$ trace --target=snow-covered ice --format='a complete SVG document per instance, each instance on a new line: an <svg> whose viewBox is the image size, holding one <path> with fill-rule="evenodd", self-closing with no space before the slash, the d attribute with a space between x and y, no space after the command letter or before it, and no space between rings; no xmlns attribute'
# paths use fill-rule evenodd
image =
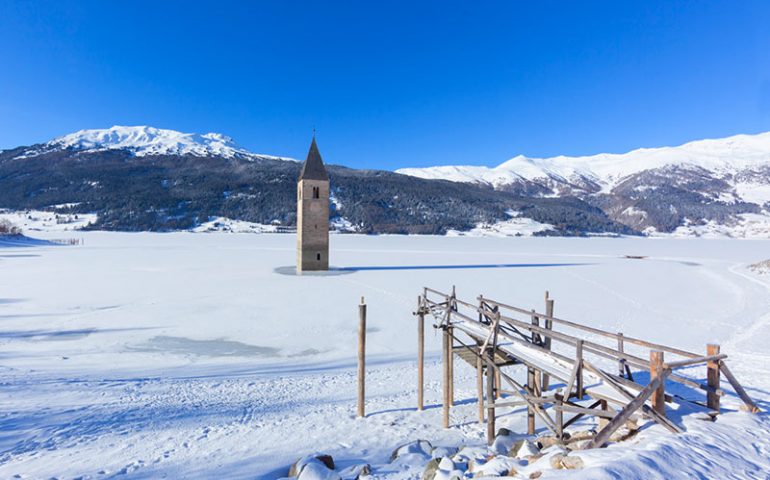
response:
<svg viewBox="0 0 770 480"><path fill-rule="evenodd" d="M82 246L32 246L0 249L0 478L123 478L281 478L296 459L319 451L333 455L339 470L368 462L375 478L418 479L426 458L389 459L395 447L422 438L437 446L484 445L484 427L476 424L474 371L459 362L456 366L458 407L452 409L452 429L441 429L439 337L428 331L427 411L416 412L416 323L412 313L422 286L448 289L455 284L460 297L473 298L480 293L518 305L541 309L544 290L549 290L559 316L700 352L708 342L720 343L733 371L764 411L770 406L770 279L746 267L768 258L770 241L651 238L496 238L333 235L332 264L346 268L335 275L287 276L280 269L294 264L294 235L67 232L39 233L57 239L68 235L86 239ZM625 444L579 454L587 467L579 471L544 470L543 478L766 478L770 475L770 418L738 411L739 403L728 387L723 413L715 423L684 417L685 434L673 435L653 425ZM357 306L362 295L368 304L367 419L355 419L355 373ZM525 431L526 417L519 410L504 414L498 424L518 433ZM703 379L706 371L686 371L688 375ZM534 467L520 469L521 479L534 472Z"/></svg>

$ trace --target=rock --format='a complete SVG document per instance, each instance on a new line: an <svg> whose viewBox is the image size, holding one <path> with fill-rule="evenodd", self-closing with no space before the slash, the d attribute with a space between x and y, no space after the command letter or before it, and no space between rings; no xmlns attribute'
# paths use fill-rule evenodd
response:
<svg viewBox="0 0 770 480"><path fill-rule="evenodd" d="M316 454L300 458L290 467L288 475L291 477L299 475L305 466L311 463L320 463L328 469L330 470L334 470L335 466L332 456L325 454Z"/></svg>
<svg viewBox="0 0 770 480"><path fill-rule="evenodd" d="M518 463L512 458L505 456L496 456L483 463L474 463L472 472L475 477L498 476L512 476L516 475Z"/></svg>
<svg viewBox="0 0 770 480"><path fill-rule="evenodd" d="M550 463L552 468L557 469L579 469L584 467L584 463L580 457L576 456L570 456L560 453L558 453L550 457Z"/></svg>
<svg viewBox="0 0 770 480"><path fill-rule="evenodd" d="M314 459L303 466L296 480L341 480L340 474L328 468L325 464L320 461Z"/></svg>
<svg viewBox="0 0 770 480"><path fill-rule="evenodd" d="M565 455L561 453L557 453L549 458L550 464L553 469L562 469L563 467L562 462L561 464L563 457L564 459L566 455Z"/></svg>
<svg viewBox="0 0 770 480"><path fill-rule="evenodd" d="M457 454L459 449L456 447L435 447L431 453L432 458L440 459L444 457L451 457Z"/></svg>
<svg viewBox="0 0 770 480"><path fill-rule="evenodd" d="M431 459L428 463L422 475L422 480L463 480L465 476L462 470L457 469L453 461L447 457L440 459Z"/></svg>
<svg viewBox="0 0 770 480"><path fill-rule="evenodd" d="M339 472L340 477L344 480L358 480L370 475L371 471L371 466L368 464L362 464L360 465L355 465L347 468Z"/></svg>
<svg viewBox="0 0 770 480"><path fill-rule="evenodd" d="M485 463L490 455L486 447L470 447L466 446L459 450L451 459L456 463L469 463L475 461L481 461Z"/></svg>
<svg viewBox="0 0 770 480"><path fill-rule="evenodd" d="M437 472L439 468L439 459L434 458L427 464L422 476L422 480L434 480Z"/></svg>
<svg viewBox="0 0 770 480"><path fill-rule="evenodd" d="M536 454L538 455L533 455L524 457L524 460L526 460L528 465L530 465L534 463L544 456L541 454Z"/></svg>
<svg viewBox="0 0 770 480"><path fill-rule="evenodd" d="M529 475L529 479L533 479L531 480L537 479L541 477L543 473L542 471L535 471Z"/></svg>
<svg viewBox="0 0 770 480"><path fill-rule="evenodd" d="M516 436L507 429L501 428L498 432L498 434L495 438L492 444L490 445L489 450L499 455L506 455L511 449L517 440Z"/></svg>
<svg viewBox="0 0 770 480"><path fill-rule="evenodd" d="M540 448L533 442L526 440L521 440L515 443L514 446L510 451L509 456L520 458L525 458L531 456L536 455L540 453Z"/></svg>
<svg viewBox="0 0 770 480"><path fill-rule="evenodd" d="M439 469L447 471L451 471L455 469L455 465L453 461L448 457L443 457L439 462Z"/></svg>
<svg viewBox="0 0 770 480"><path fill-rule="evenodd" d="M400 446L394 450L391 456L391 463L403 455L412 454L422 455L424 456L431 457L431 453L433 449L431 443L425 440L419 440L410 442Z"/></svg>
<svg viewBox="0 0 770 480"><path fill-rule="evenodd" d="M561 461L563 468L572 470L573 469L580 469L584 467L584 463L582 459L578 456L574 456L570 455L570 456L563 457Z"/></svg>

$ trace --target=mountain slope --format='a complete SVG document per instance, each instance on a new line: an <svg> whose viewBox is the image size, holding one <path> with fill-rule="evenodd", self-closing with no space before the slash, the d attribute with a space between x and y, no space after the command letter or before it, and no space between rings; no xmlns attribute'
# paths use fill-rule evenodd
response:
<svg viewBox="0 0 770 480"><path fill-rule="evenodd" d="M63 150L71 150L85 152L99 152L111 150L126 150L137 156L178 155L207 156L218 156L226 158L241 157L280 158L253 154L235 144L232 138L216 133L199 134L182 132L145 126L114 126L108 129L99 129L83 130L56 138L46 143L23 151L17 158L34 157L45 153Z"/></svg>
<svg viewBox="0 0 770 480"><path fill-rule="evenodd" d="M53 209L62 213L97 213L98 220L91 228L114 230L169 230L194 228L212 219L221 217L265 224L294 225L296 218L296 182L301 163L268 156L251 154L228 144L225 150L207 143L208 138L131 126L132 135L115 135L109 132L123 126L103 131L86 131L38 145L0 152L0 208L47 210ZM527 198L508 192L500 192L486 186L471 186L440 180L426 180L384 171L357 170L329 165L333 193L332 216L345 221L361 232L443 234L450 230L467 231L480 225L510 220L510 211L553 227L541 233L552 235L580 235L591 232L634 234L635 230L609 219L601 209L575 198ZM160 134L145 138L143 132ZM172 143L182 135L185 142Z"/></svg>
<svg viewBox="0 0 770 480"><path fill-rule="evenodd" d="M753 135L738 135L722 139L695 141L676 147L640 149L623 154L603 154L580 157L529 158L517 156L493 168L473 166L445 166L420 169L400 169L400 173L428 179L443 179L489 186L498 190L538 197L574 195L602 209L612 218L633 228L653 232L674 232L678 227L714 223L728 227L742 223L748 214L760 215L759 221L770 223L770 132Z"/></svg>

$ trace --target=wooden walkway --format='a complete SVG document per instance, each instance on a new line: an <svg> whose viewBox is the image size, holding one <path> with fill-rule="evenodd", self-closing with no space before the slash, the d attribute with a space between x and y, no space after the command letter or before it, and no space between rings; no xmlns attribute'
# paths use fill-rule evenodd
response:
<svg viewBox="0 0 770 480"><path fill-rule="evenodd" d="M588 446L599 447L605 445L613 433L628 420L650 419L674 433L682 430L666 416L666 409L697 411L714 416L719 413L722 375L730 383L748 411L757 412L757 407L726 366L727 355L720 353L718 345L709 345L703 355L596 328L553 316L554 302L546 293L544 313L523 309L480 296L472 303L457 298L455 291L445 293L425 287L419 299L417 308L420 356L418 364L418 409L423 407L422 362L424 323L428 314L436 320L434 327L443 331L443 354L444 426L449 427L449 410L454 402L454 358L461 359L477 369L478 410L480 422L487 421L487 436L491 443L495 434L495 410L502 407L527 406L528 433L533 435L538 421L560 438L564 438L564 429L584 416L599 417L602 427ZM686 399L666 391L667 382L680 383L705 394L705 402ZM706 366L706 384L676 373L677 368ZM510 367L526 367L526 384L521 384L510 376ZM639 384L634 377L635 371L637 378L646 377L648 382ZM573 417L565 420L565 413Z"/></svg>

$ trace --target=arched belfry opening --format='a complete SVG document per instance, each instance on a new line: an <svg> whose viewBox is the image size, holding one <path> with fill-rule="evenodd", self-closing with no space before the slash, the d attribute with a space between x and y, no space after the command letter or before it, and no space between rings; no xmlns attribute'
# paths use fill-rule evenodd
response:
<svg viewBox="0 0 770 480"><path fill-rule="evenodd" d="M297 272L328 270L329 258L329 204L330 186L329 177L324 165L314 136L306 159L302 168L298 181L297 230Z"/></svg>

